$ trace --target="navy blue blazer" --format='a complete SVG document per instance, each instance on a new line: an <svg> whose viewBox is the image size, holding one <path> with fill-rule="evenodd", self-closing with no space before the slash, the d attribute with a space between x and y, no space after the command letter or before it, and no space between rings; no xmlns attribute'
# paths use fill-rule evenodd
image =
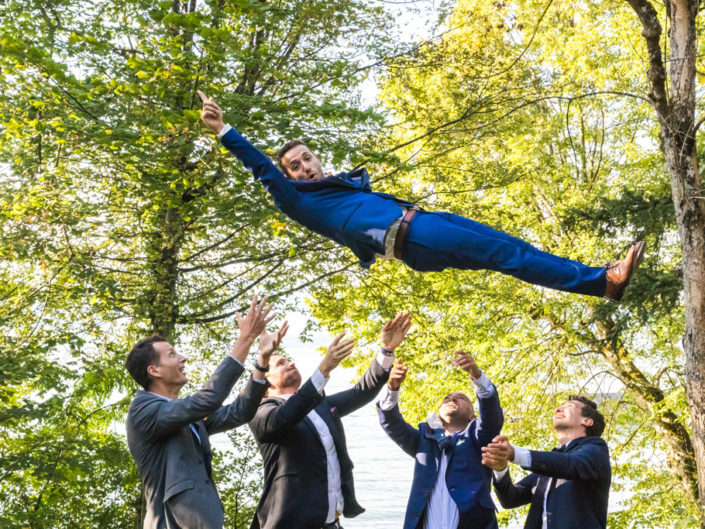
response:
<svg viewBox="0 0 705 529"><path fill-rule="evenodd" d="M490 495L492 471L481 463L481 447L487 445L500 432L503 425L503 413L495 386L488 397L479 399L480 417L473 420L469 425L467 437L460 437L451 453L445 478L448 490L459 511L459 522L458 529L467 529L476 527L467 515L471 509L477 505L492 510L492 525L496 527L494 512L495 507ZM408 454L416 459L413 479L404 522L403 529L414 529L422 527L427 505L437 479L442 454L439 442L443 436L443 430L431 428L427 423L420 423L418 430L405 422L397 406L388 411L378 409L381 424L387 434Z"/></svg>
<svg viewBox="0 0 705 529"><path fill-rule="evenodd" d="M289 217L308 228L351 249L363 267L367 268L373 264L377 254L384 254L382 242L387 229L402 213L401 206L413 205L388 194L371 191L368 172L363 168L349 173L342 173L314 181L299 181L288 179L264 154L259 151L234 129L230 129L221 139L222 144L241 161L247 170L262 184L272 197L276 206Z"/></svg>
<svg viewBox="0 0 705 529"><path fill-rule="evenodd" d="M574 440L562 451L556 448L553 452L531 451L531 473L514 485L508 472L500 481L494 481L496 494L503 508L512 508L531 503L524 529L541 529L542 523L544 493L550 477L555 478L555 484L547 499L547 529L606 529L609 491L611 480L611 467L609 457L609 450L605 441L598 436L586 436Z"/></svg>

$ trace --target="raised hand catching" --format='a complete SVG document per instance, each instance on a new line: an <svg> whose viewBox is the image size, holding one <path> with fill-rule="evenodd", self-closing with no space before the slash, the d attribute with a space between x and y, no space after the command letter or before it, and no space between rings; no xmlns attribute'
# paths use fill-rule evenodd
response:
<svg viewBox="0 0 705 529"><path fill-rule="evenodd" d="M327 352L319 366L319 371L327 378L332 370L336 368L344 358L350 355L355 345L354 339L343 339L346 333L347 332L341 332L333 341L329 347Z"/></svg>
<svg viewBox="0 0 705 529"><path fill-rule="evenodd" d="M381 331L381 344L383 348L389 351L393 351L401 344L409 330L412 322L410 313L401 311L394 318L387 321Z"/></svg>
<svg viewBox="0 0 705 529"><path fill-rule="evenodd" d="M475 380L479 379L482 374L482 372L478 367L474 359L470 354L463 351L456 351L453 353L457 356L453 361L453 365L462 369L468 373L471 377L471 378Z"/></svg>

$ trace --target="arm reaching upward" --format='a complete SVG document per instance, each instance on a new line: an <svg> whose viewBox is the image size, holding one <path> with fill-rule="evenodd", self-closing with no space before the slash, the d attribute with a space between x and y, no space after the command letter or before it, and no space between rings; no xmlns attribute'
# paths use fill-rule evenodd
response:
<svg viewBox="0 0 705 529"><path fill-rule="evenodd" d="M475 434L482 447L489 444L495 436L499 434L503 425L503 413L496 388L490 382L479 368L471 355L462 351L455 351L456 358L453 361L453 365L467 372L475 388L479 403L479 408L480 416L478 420Z"/></svg>
<svg viewBox="0 0 705 529"><path fill-rule="evenodd" d="M222 143L245 167L265 188L269 192L278 208L298 222L297 213L297 208L299 200L299 192L277 167L272 163L270 159L257 149L234 129L230 127L227 131L223 121L223 112L212 97L207 97L200 89L198 92L203 104L201 119L211 130L219 136Z"/></svg>

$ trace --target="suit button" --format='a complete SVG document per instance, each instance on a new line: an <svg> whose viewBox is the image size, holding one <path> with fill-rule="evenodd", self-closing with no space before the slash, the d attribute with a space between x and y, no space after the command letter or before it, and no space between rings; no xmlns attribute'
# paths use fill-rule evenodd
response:
<svg viewBox="0 0 705 529"><path fill-rule="evenodd" d="M456 487L452 487L451 486L450 491L455 491L456 489Z"/></svg>
<svg viewBox="0 0 705 529"><path fill-rule="evenodd" d="M205 484L209 484L210 480L206 479L205 482Z"/></svg>
<svg viewBox="0 0 705 529"><path fill-rule="evenodd" d="M198 464L203 464L203 460L198 460Z"/></svg>

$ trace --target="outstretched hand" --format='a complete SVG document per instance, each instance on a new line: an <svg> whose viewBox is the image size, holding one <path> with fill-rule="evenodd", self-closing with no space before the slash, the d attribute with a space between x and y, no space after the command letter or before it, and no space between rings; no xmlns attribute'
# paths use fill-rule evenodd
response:
<svg viewBox="0 0 705 529"><path fill-rule="evenodd" d="M285 320L279 330L273 333L268 333L266 329L260 334L259 346L260 354L261 356L266 355L267 362L271 355L279 346L289 327L288 322Z"/></svg>
<svg viewBox="0 0 705 529"><path fill-rule="evenodd" d="M463 351L456 351L453 353L457 356L453 361L453 365L462 369L465 371L475 380L479 379L482 374L482 372L476 364L474 358L470 354Z"/></svg>
<svg viewBox="0 0 705 529"><path fill-rule="evenodd" d="M265 330L267 324L275 318L276 314L270 314L272 308L272 304L267 304L267 296L260 301L255 294L252 299L250 307L246 315L242 316L240 313L236 313L236 318L240 334L230 354L235 358L241 362L245 361L248 352L255 339Z"/></svg>
<svg viewBox="0 0 705 529"><path fill-rule="evenodd" d="M399 359L394 365L390 371L388 382L388 386L391 391L398 391L401 385L404 381L408 370L408 367Z"/></svg>
<svg viewBox="0 0 705 529"><path fill-rule="evenodd" d="M493 470L500 471L505 469L509 461L513 460L515 456L513 447L509 442L507 435L498 435L487 445L481 448L482 454L482 463Z"/></svg>
<svg viewBox="0 0 705 529"><path fill-rule="evenodd" d="M336 368L344 358L350 355L355 345L354 339L343 339L346 333L347 332L341 332L333 341L329 347L328 350L319 367L319 371L327 378L332 370Z"/></svg>
<svg viewBox="0 0 705 529"><path fill-rule="evenodd" d="M412 324L411 315L409 312L400 311L394 318L387 321L381 331L381 344L384 349L392 351L402 343Z"/></svg>
<svg viewBox="0 0 705 529"><path fill-rule="evenodd" d="M260 302L256 293L252 298L250 307L247 313L244 317L239 312L235 315L241 336L253 342L265 329L267 324L275 318L275 314L270 314L273 304L267 304L268 297L264 297Z"/></svg>
<svg viewBox="0 0 705 529"><path fill-rule="evenodd" d="M219 134L224 127L222 110L220 108L215 102L213 97L208 98L201 90L197 90L203 104L201 115L201 119L215 134Z"/></svg>

